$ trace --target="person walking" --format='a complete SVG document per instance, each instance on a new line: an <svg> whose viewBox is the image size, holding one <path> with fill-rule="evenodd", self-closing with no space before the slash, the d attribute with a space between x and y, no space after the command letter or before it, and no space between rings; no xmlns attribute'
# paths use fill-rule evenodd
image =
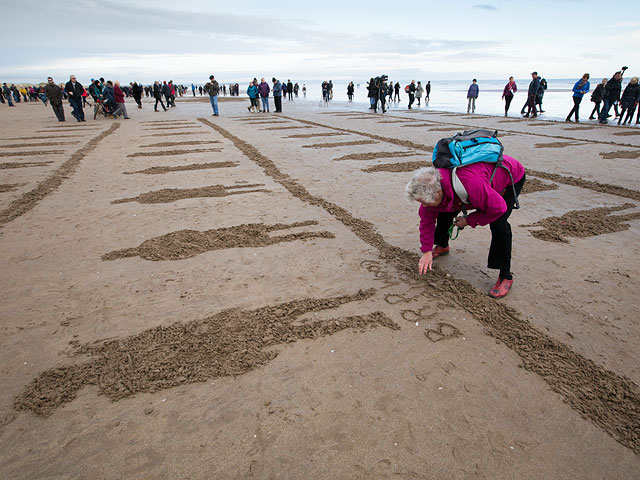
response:
<svg viewBox="0 0 640 480"><path fill-rule="evenodd" d="M306 84L303 84L302 90L303 94L303 98L306 98L307 89Z"/></svg>
<svg viewBox="0 0 640 480"><path fill-rule="evenodd" d="M572 109L566 118L565 122L571 122L571 116L575 113L575 122L579 124L579 106L581 102L584 95L589 92L590 88L590 84L589 80L590 76L588 73L585 73L582 78L575 83L573 89L573 99L574 105Z"/></svg>
<svg viewBox="0 0 640 480"><path fill-rule="evenodd" d="M274 77L272 77L273 88L272 91L276 113L282 113L282 86L281 82Z"/></svg>
<svg viewBox="0 0 640 480"><path fill-rule="evenodd" d="M247 89L247 94L250 100L250 105L248 108L249 112L259 113L258 97L259 93L257 85L255 85L253 79L249 85Z"/></svg>
<svg viewBox="0 0 640 480"><path fill-rule="evenodd" d="M528 90L528 96L526 104L523 108L521 113L524 113L524 108L529 107L524 117L528 118L531 114L532 119L533 118L537 117L536 101L536 97L538 90L540 86L540 78L538 77L538 73L535 71L531 73L532 79L529 85Z"/></svg>
<svg viewBox="0 0 640 480"><path fill-rule="evenodd" d="M293 85L290 79L289 79L287 83L287 88L288 100L291 101L293 100Z"/></svg>
<svg viewBox="0 0 640 480"><path fill-rule="evenodd" d="M119 115L123 115L125 119L129 119L126 108L125 103L125 95L123 91L120 87L120 82L116 81L113 87L114 91L114 97L116 105L116 109L113 114L113 118L116 119Z"/></svg>
<svg viewBox="0 0 640 480"><path fill-rule="evenodd" d="M212 116L219 116L218 101L218 96L220 88L219 83L215 79L214 75L210 75L209 80L210 80L205 86L205 91L207 91L210 97L210 101L213 111L214 112Z"/></svg>
<svg viewBox="0 0 640 480"><path fill-rule="evenodd" d="M65 88L65 92L68 94L69 102L73 110L71 115L76 118L78 122L86 122L84 115L82 103L82 94L84 90L83 86L77 81L75 75L70 75L70 81L66 83Z"/></svg>
<svg viewBox="0 0 640 480"><path fill-rule="evenodd" d="M349 102L352 102L353 100L354 90L354 86L353 82L349 82L348 86L347 87L347 94Z"/></svg>
<svg viewBox="0 0 640 480"><path fill-rule="evenodd" d="M545 78L541 78L540 81L540 85L538 91L536 95L536 104L538 107L538 113L542 113L546 112L542 109L542 104L545 91L547 90L548 86L547 82Z"/></svg>
<svg viewBox="0 0 640 480"><path fill-rule="evenodd" d="M160 86L159 81L155 81L153 87L153 95L156 101L154 108L154 112L158 112L158 104L159 102L165 112L168 110L167 109L164 104L162 100L162 90Z"/></svg>
<svg viewBox="0 0 640 480"><path fill-rule="evenodd" d="M421 99L424 93L424 89L419 80L416 87L415 98L416 98L418 107L422 106L421 105Z"/></svg>
<svg viewBox="0 0 640 480"><path fill-rule="evenodd" d="M45 93L59 122L64 122L65 120L64 108L62 103L63 99L62 89L57 85L54 82L52 77L47 77L47 84L45 87Z"/></svg>
<svg viewBox="0 0 640 480"><path fill-rule="evenodd" d="M428 81L425 87L425 106L429 106L428 105L430 98L431 86L430 81Z"/></svg>
<svg viewBox="0 0 640 480"><path fill-rule="evenodd" d="M473 78L472 83L469 87L467 96L468 104L467 113L475 113L475 109L476 105L475 104L479 94L479 87L477 84L477 80Z"/></svg>
<svg viewBox="0 0 640 480"><path fill-rule="evenodd" d="M622 95L620 102L622 109L619 116L618 125L622 124L631 123L634 114L640 100L640 86L638 83L638 77L634 76L626 87ZM626 111L627 115L623 121L623 118Z"/></svg>
<svg viewBox="0 0 640 480"><path fill-rule="evenodd" d="M378 94L378 90L375 81L375 80L372 76L369 81L367 86L368 92L368 96L370 103L369 109L375 112L377 108L376 103ZM325 87L323 83L323 96L325 93Z"/></svg>
<svg viewBox="0 0 640 480"><path fill-rule="evenodd" d="M627 67L623 67L621 71L617 71L610 80L606 83L603 98L603 106L600 113L599 122L601 124L608 124L609 110L614 104L619 101L621 92L621 87L623 74Z"/></svg>
<svg viewBox="0 0 640 480"><path fill-rule="evenodd" d="M517 90L517 86L515 80L514 82L514 77L510 76L508 82L505 86L503 90L502 98L505 102L505 117L507 117L510 106L511 103Z"/></svg>
<svg viewBox="0 0 640 480"><path fill-rule="evenodd" d="M143 90L141 84L139 84L135 81L134 81L131 87L133 97L136 103L138 108L141 109L142 107L141 99Z"/></svg>
<svg viewBox="0 0 640 480"><path fill-rule="evenodd" d="M399 102L400 96L399 97L400 87L400 83L398 82L396 82L394 88L394 94L395 92L394 98L394 102Z"/></svg>
<svg viewBox="0 0 640 480"><path fill-rule="evenodd" d="M415 80L412 80L408 87L409 87L408 91L409 99L408 109L412 109L412 104L414 103L415 99L415 95L416 87Z"/></svg>
<svg viewBox="0 0 640 480"><path fill-rule="evenodd" d="M268 84L263 77L260 83L258 89L262 104L262 113L269 113L269 96L270 88Z"/></svg>
<svg viewBox="0 0 640 480"><path fill-rule="evenodd" d="M589 117L590 120L595 120L594 115L595 113L599 119L600 115L600 105L603 99L604 91L607 82L607 78L603 78L601 83L597 85L591 96L591 102L595 103L594 109L592 111Z"/></svg>

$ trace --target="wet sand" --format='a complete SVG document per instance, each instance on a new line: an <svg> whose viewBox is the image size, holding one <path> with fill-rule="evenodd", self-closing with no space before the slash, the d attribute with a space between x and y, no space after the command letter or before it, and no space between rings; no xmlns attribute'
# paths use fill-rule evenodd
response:
<svg viewBox="0 0 640 480"><path fill-rule="evenodd" d="M0 352L4 388L0 392L0 477L14 479L147 478L162 479L327 478L389 479L476 478L631 479L640 471L640 333L638 322L640 203L639 137L629 127L567 129L565 123L530 121L418 111L374 115L339 105L319 109L316 102L283 102L284 114L248 114L245 102L220 102L221 117L212 117L209 104L198 99L157 114L146 101L142 110L130 108L131 119L56 123L52 110L28 104L12 110L1 135L7 148L0 186L0 243L2 250ZM416 276L418 252L417 207L404 201L403 189L413 167L430 162L432 145L448 132L480 127L499 129L507 153L525 164L530 182L510 220L514 233L514 288L507 298L496 302L485 295L496 279L485 263L490 237L489 228L465 229L427 277Z"/></svg>

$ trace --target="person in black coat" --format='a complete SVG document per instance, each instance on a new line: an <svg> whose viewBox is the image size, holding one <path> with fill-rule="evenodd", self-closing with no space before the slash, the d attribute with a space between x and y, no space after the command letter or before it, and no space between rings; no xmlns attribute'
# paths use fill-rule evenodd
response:
<svg viewBox="0 0 640 480"><path fill-rule="evenodd" d="M638 82L638 77L633 77L623 92L620 102L622 109L618 121L618 125L627 123L631 123L634 114L640 100L640 86ZM625 112L627 112L627 117L623 120Z"/></svg>
<svg viewBox="0 0 640 480"><path fill-rule="evenodd" d="M65 91L68 96L69 102L73 110L71 114L76 118L78 122L86 122L84 115L83 109L82 94L84 90L83 86L77 81L75 75L70 75L70 81L66 83L65 87Z"/></svg>
<svg viewBox="0 0 640 480"><path fill-rule="evenodd" d="M162 101L162 89L160 86L158 81L155 81L153 88L153 94L156 101L154 109L154 111L158 111L158 104L159 102L162 107L165 112L167 109Z"/></svg>
<svg viewBox="0 0 640 480"><path fill-rule="evenodd" d="M601 83L597 85L597 86L593 92L591 97L591 101L595 103L594 108L589 117L590 120L594 120L594 114L597 114L598 117L600 117L600 105L603 99L604 91L605 86L607 82L607 78L603 78Z"/></svg>
<svg viewBox="0 0 640 480"><path fill-rule="evenodd" d="M142 107L141 99L142 95L142 86L136 82L132 82L134 83L131 86L132 94L137 105L140 110ZM194 89L194 96L195 94L195 87Z"/></svg>
<svg viewBox="0 0 640 480"><path fill-rule="evenodd" d="M604 124L608 123L607 119L609 115L610 108L620 99L622 79L623 74L627 67L623 67L622 71L617 71L607 83L605 87L605 91L603 97L603 107L600 113L599 123Z"/></svg>

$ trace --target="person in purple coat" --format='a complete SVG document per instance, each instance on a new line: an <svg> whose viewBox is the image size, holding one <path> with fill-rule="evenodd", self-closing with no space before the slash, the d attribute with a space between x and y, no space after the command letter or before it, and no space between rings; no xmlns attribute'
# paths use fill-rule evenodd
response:
<svg viewBox="0 0 640 480"><path fill-rule="evenodd" d="M270 88L268 84L263 77L258 87L258 90L261 98L262 106L262 113L269 113L269 98Z"/></svg>
<svg viewBox="0 0 640 480"><path fill-rule="evenodd" d="M485 163L477 163L458 168L457 177L469 196L465 205L466 209L475 210L467 216L457 216L463 209L462 201L455 192L452 182L452 169L428 167L421 168L414 173L405 190L408 200L420 202L419 212L420 222L419 229L422 255L419 261L418 270L421 275L432 269L433 258L449 253L449 229L452 224L461 229L467 226L473 228L489 224L492 235L488 258L488 269L499 269L499 277L496 283L487 293L494 298L501 298L507 295L513 283L511 270L512 233L508 219L525 182L525 170L521 163L511 157L504 155L504 164L510 171L498 167L494 172L495 164Z"/></svg>

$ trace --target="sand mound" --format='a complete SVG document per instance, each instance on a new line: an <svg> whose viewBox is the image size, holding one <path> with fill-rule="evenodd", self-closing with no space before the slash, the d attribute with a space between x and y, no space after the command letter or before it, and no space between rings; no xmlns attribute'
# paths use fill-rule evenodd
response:
<svg viewBox="0 0 640 480"><path fill-rule="evenodd" d="M360 140L358 141L343 142L327 143L320 143L316 144L304 145L303 148L312 148L316 149L323 148L331 148L348 146L352 146L374 144L378 142L371 140Z"/></svg>
<svg viewBox="0 0 640 480"><path fill-rule="evenodd" d="M223 151L221 148L201 148L199 149L183 150L183 149L160 151L142 152L138 152L128 155L129 158L149 156L162 156L181 155L194 153L217 152Z"/></svg>
<svg viewBox="0 0 640 480"><path fill-rule="evenodd" d="M346 133L336 132L329 132L325 133L320 133L300 134L296 134L283 137L281 138L321 138L333 136L343 136L347 135ZM312 127L305 127L308 128L314 128Z"/></svg>
<svg viewBox="0 0 640 480"><path fill-rule="evenodd" d="M237 162L229 161L224 161L222 162L216 162L196 164L192 164L181 166L158 166L152 167L142 170L131 172L124 172L124 174L135 174L139 173L144 174L162 174L171 172L184 171L220 168L224 168L235 167L239 165Z"/></svg>
<svg viewBox="0 0 640 480"><path fill-rule="evenodd" d="M557 184L543 182L536 178L527 178L521 192L521 195L533 193L543 191L554 190L558 189Z"/></svg>
<svg viewBox="0 0 640 480"><path fill-rule="evenodd" d="M233 186L216 185L204 187L187 189L165 189L143 193L135 197L116 200L110 203L117 204L131 202L136 202L145 204L168 203L183 199L193 198L222 197L232 195L260 192L270 192L270 190L264 189L254 189L238 191L230 191L236 189L264 186L264 184L245 184L247 185Z"/></svg>
<svg viewBox="0 0 640 480"><path fill-rule="evenodd" d="M432 163L423 161L417 161L413 162L403 162L377 165L361 170L366 173L381 172L411 172L419 168L428 166Z"/></svg>
<svg viewBox="0 0 640 480"><path fill-rule="evenodd" d="M401 157L417 155L417 152L396 151L392 152L387 152L383 151L381 152L357 153L352 154L348 154L334 159L335 161L350 160L371 160L380 158Z"/></svg>
<svg viewBox="0 0 640 480"><path fill-rule="evenodd" d="M8 162L0 163L0 169L8 169L21 168L34 167L45 166L54 162L50 161L44 161L42 162Z"/></svg>
<svg viewBox="0 0 640 480"><path fill-rule="evenodd" d="M640 151L616 151L612 152L600 152L600 156L605 159L618 159L616 158L625 159L634 159L640 157Z"/></svg>

